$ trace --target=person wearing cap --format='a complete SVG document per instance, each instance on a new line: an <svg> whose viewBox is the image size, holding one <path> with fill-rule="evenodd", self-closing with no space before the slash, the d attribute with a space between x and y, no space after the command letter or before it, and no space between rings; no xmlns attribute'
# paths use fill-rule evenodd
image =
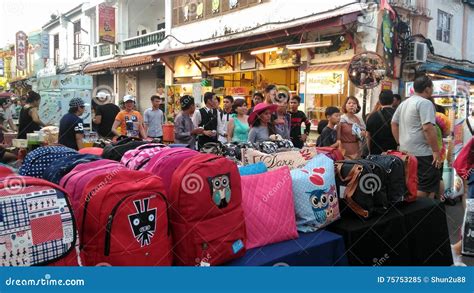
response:
<svg viewBox="0 0 474 293"><path fill-rule="evenodd" d="M116 116L120 112L120 108L113 103L109 102L108 103L97 106L95 115L93 121L94 124L97 125L97 131L100 136L106 138L113 138L114 136L112 129ZM102 91L97 94L97 99L100 101L108 101L108 95Z"/></svg>
<svg viewBox="0 0 474 293"><path fill-rule="evenodd" d="M269 140L270 136L271 135L275 134L275 130L271 120L271 115L276 112L278 106L273 104L259 103L261 104L256 105L252 113L249 115L248 122L251 127L248 138L250 143L258 143Z"/></svg>
<svg viewBox="0 0 474 293"><path fill-rule="evenodd" d="M59 143L70 148L77 150L83 148L84 129L83 124L83 120L79 117L84 113L86 104L84 102L81 98L73 98L69 103L69 112L61 118L59 126Z"/></svg>
<svg viewBox="0 0 474 293"><path fill-rule="evenodd" d="M118 136L124 136L140 138L146 138L146 135L142 116L139 112L134 110L135 103L135 99L132 95L127 95L123 97L124 106L124 110L120 111L117 115L113 124L112 129L113 133ZM120 126L122 130L119 132L117 128Z"/></svg>
<svg viewBox="0 0 474 293"><path fill-rule="evenodd" d="M201 128L195 128L193 122L191 118L195 111L195 106L194 97L186 95L180 98L180 102L182 111L177 115L174 121L175 143L182 144L187 144L192 149L196 149L196 135L205 133L210 136L211 131L205 131Z"/></svg>
<svg viewBox="0 0 474 293"><path fill-rule="evenodd" d="M221 122L218 115L217 105L217 101L214 93L210 92L206 92L204 95L204 99L205 107L200 109L194 114L193 119L194 127L197 128L201 127L205 132L198 137L198 147L199 149L205 144L209 142L218 142L218 133L224 136L226 135L222 130Z"/></svg>

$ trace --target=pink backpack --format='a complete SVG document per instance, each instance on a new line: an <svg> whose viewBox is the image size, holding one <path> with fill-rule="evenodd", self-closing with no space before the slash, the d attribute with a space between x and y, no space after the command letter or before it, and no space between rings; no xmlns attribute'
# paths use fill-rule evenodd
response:
<svg viewBox="0 0 474 293"><path fill-rule="evenodd" d="M142 170L148 172L149 172L162 178L163 182L170 183L172 176L174 172L179 166L181 162L188 158L199 154L199 152L186 148L170 148L163 150L152 158L147 166ZM165 188L169 195L170 189L170 184L166 184Z"/></svg>
<svg viewBox="0 0 474 293"><path fill-rule="evenodd" d="M245 176L241 176L242 200L242 206L244 210L247 235L246 247L249 249L287 240L298 238L296 223L291 174L288 165L265 173Z"/></svg>
<svg viewBox="0 0 474 293"><path fill-rule="evenodd" d="M86 185L94 178L105 173L109 173L111 177L119 170L127 169L123 165L113 160L104 159L88 163L80 164L74 168L74 169L61 179L60 184L68 193L70 196L71 204L74 212L77 214L82 193ZM105 185L108 182L104 182Z"/></svg>
<svg viewBox="0 0 474 293"><path fill-rule="evenodd" d="M142 145L134 149L127 151L122 158L120 162L129 169L134 170L140 170L146 167L146 166L154 156L160 152L164 149L169 148L165 145L156 143L151 143L149 144Z"/></svg>

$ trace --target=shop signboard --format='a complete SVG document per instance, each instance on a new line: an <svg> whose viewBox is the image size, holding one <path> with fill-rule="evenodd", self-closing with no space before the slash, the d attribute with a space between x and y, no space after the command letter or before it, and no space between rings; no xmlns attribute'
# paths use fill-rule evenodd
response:
<svg viewBox="0 0 474 293"><path fill-rule="evenodd" d="M44 59L48 59L49 57L49 34L45 32L43 32L41 36L41 57Z"/></svg>
<svg viewBox="0 0 474 293"><path fill-rule="evenodd" d="M248 95L249 91L250 90L246 87L229 87L227 91L228 95L237 96L244 96Z"/></svg>
<svg viewBox="0 0 474 293"><path fill-rule="evenodd" d="M327 72L315 71L313 72L308 72L306 76L306 94L341 94L343 91L344 71L331 72Z"/></svg>
<svg viewBox="0 0 474 293"><path fill-rule="evenodd" d="M26 70L27 68L27 55L28 51L27 36L23 31L20 31L16 33L16 44L15 48L16 52L15 51L16 61L16 69L19 70Z"/></svg>
<svg viewBox="0 0 474 293"><path fill-rule="evenodd" d="M92 76L83 75L85 76L77 75L74 76L70 75L54 75L56 76L51 76L38 79L37 84L37 91L45 91L67 89L73 89L77 90L81 89L88 90L92 90L93 86Z"/></svg>
<svg viewBox="0 0 474 293"><path fill-rule="evenodd" d="M384 90L392 90L392 82L390 81L382 81L381 85L381 89Z"/></svg>
<svg viewBox="0 0 474 293"><path fill-rule="evenodd" d="M457 85L458 80L436 80L434 81L433 82L433 96L455 96L458 84ZM406 83L406 97L408 97L414 95L415 93L413 85L413 82L410 82Z"/></svg>
<svg viewBox="0 0 474 293"><path fill-rule="evenodd" d="M99 18L98 22L99 26L99 43L115 43L115 8L104 3L99 5Z"/></svg>
<svg viewBox="0 0 474 293"><path fill-rule="evenodd" d="M39 109L39 116L42 122L52 125L59 125L59 121L64 115L68 113L69 109L69 103L72 98L78 97L84 100L87 105L85 108L85 112L80 117L83 119L85 126L91 125L91 94L90 90L75 90L53 91L47 91L41 91L39 92L42 98Z"/></svg>

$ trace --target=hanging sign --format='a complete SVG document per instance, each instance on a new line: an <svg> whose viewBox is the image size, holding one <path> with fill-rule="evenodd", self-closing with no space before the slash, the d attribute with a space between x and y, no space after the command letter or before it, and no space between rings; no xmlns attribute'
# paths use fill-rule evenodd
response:
<svg viewBox="0 0 474 293"><path fill-rule="evenodd" d="M115 43L115 8L111 6L104 4L100 4L99 7L99 43Z"/></svg>
<svg viewBox="0 0 474 293"><path fill-rule="evenodd" d="M315 71L313 72L308 72L306 75L306 90L307 94L341 94L343 91L344 71L336 72L319 72Z"/></svg>
<svg viewBox="0 0 474 293"><path fill-rule="evenodd" d="M20 31L16 33L16 53L15 51L16 57L16 66L17 70L26 70L27 68L27 55L28 51L27 36L23 31Z"/></svg>

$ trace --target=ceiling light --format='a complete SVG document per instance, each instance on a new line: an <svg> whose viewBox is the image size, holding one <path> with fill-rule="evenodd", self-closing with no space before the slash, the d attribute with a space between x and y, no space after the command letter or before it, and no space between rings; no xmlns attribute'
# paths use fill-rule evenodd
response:
<svg viewBox="0 0 474 293"><path fill-rule="evenodd" d="M206 57L199 59L200 62L215 61L221 59L221 58L217 56L214 56L210 57Z"/></svg>
<svg viewBox="0 0 474 293"><path fill-rule="evenodd" d="M194 80L198 80L203 78L200 76L193 76L192 79Z"/></svg>
<svg viewBox="0 0 474 293"><path fill-rule="evenodd" d="M291 49L292 50L309 48L322 47L326 47L331 46L333 45L332 41L323 41L319 42L312 42L296 44L291 44L286 46L287 49Z"/></svg>
<svg viewBox="0 0 474 293"><path fill-rule="evenodd" d="M252 55L256 55L260 54L265 53L276 51L278 52L276 53L281 53L282 51L283 50L277 47L271 47L273 48L269 48L257 50L251 52L250 54Z"/></svg>

